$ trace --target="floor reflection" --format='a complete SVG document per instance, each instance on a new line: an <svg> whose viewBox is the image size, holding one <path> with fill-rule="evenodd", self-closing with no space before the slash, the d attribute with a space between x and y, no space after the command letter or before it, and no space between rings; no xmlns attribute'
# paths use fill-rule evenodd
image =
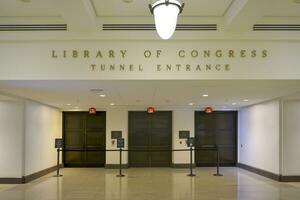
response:
<svg viewBox="0 0 300 200"><path fill-rule="evenodd" d="M86 169L78 168L62 169L63 177L57 178L53 177L54 173L46 176L27 184L19 185L0 185L0 200L103 200L187 200L286 200L300 200L300 183L280 183L237 168L221 168L221 172L225 175L221 177L212 176L215 172L215 168L199 168L195 169L196 177L188 177L188 169L154 168L132 168L124 170L125 177L122 178L116 177L118 171L113 169L91 168Z"/></svg>

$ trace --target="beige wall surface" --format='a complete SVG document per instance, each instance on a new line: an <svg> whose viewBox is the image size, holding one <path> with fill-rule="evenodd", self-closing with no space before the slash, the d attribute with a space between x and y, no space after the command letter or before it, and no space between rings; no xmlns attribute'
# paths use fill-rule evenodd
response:
<svg viewBox="0 0 300 200"><path fill-rule="evenodd" d="M0 100L0 161L0 177L7 178L5 177L14 178L20 178L23 173L23 129L23 102L11 102L7 101L1 102Z"/></svg>
<svg viewBox="0 0 300 200"><path fill-rule="evenodd" d="M0 178L19 178L38 172L56 165L56 150L54 147L54 140L61 137L61 112L57 109L46 105L31 101L24 100L20 100L11 102L9 101L0 101L0 163L1 161L0 170Z"/></svg>
<svg viewBox="0 0 300 200"><path fill-rule="evenodd" d="M275 173L276 174L280 174L280 159L280 150L279 146L280 142L280 101L272 101L259 104L249 107L241 109L239 113L239 120L238 147L238 162L244 164L263 170Z"/></svg>
<svg viewBox="0 0 300 200"><path fill-rule="evenodd" d="M57 109L44 105L30 101L26 101L25 106L25 175L29 175L42 170L55 166L57 162L57 155L56 150L54 147L55 138L61 138L61 112Z"/></svg>
<svg viewBox="0 0 300 200"><path fill-rule="evenodd" d="M299 100L295 101L285 101L283 104L283 111L282 115L283 119L282 136L282 174L287 176L300 175L300 160L299 158L300 152L300 102Z"/></svg>
<svg viewBox="0 0 300 200"><path fill-rule="evenodd" d="M55 42L4 42L0 43L0 56L1 62L0 75L0 79L9 80L16 80L20 79L27 80L90 80L178 80L233 79L298 79L300 76L300 69L298 66L300 59L298 55L300 48L300 42L290 42L220 41L216 42L202 41L173 41L166 43L155 41L84 41L62 42L57 41Z"/></svg>

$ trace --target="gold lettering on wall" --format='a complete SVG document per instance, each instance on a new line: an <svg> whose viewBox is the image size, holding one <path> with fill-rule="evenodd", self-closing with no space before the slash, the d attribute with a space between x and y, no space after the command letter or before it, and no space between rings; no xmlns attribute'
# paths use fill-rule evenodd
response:
<svg viewBox="0 0 300 200"><path fill-rule="evenodd" d="M228 64L223 64L225 65L219 64L200 64L196 65L186 64L178 64L174 65L170 64L163 65L161 64L157 64L156 67L156 71L160 72L163 71L167 72L176 71L189 72L204 71L202 72L209 71L214 71L218 72L223 71L230 71L230 65Z"/></svg>
<svg viewBox="0 0 300 200"><path fill-rule="evenodd" d="M182 50L178 50L174 57L185 58L221 58L225 57L230 58L255 58L259 55L262 59L268 57L268 50L245 50L247 49L235 50L232 49L226 50L219 49L215 50L201 50L193 49L189 51L180 49ZM86 49L87 50L78 50L75 49L71 50L51 50L51 58L113 58L126 58L129 51L124 49L118 50L98 50L94 51ZM144 50L143 54L144 58L149 58L153 57L158 58L162 58L163 52L162 50L155 50L155 52L150 50ZM134 55L137 56L139 55Z"/></svg>
<svg viewBox="0 0 300 200"><path fill-rule="evenodd" d="M95 71L96 65L95 64L91 64L91 70L94 71Z"/></svg>
<svg viewBox="0 0 300 200"><path fill-rule="evenodd" d="M110 50L109 53L109 58L115 58L115 54L113 50Z"/></svg>
<svg viewBox="0 0 300 200"><path fill-rule="evenodd" d="M217 50L215 53L216 57L221 58L223 54L222 55L222 50Z"/></svg>
<svg viewBox="0 0 300 200"><path fill-rule="evenodd" d="M150 58L151 56L151 51L150 50L146 50L144 53L144 57L146 58Z"/></svg>
<svg viewBox="0 0 300 200"><path fill-rule="evenodd" d="M159 63L157 66L157 71L161 71L161 65Z"/></svg>
<svg viewBox="0 0 300 200"><path fill-rule="evenodd" d="M77 58L78 56L78 51L77 50L73 50L72 58L73 56L73 58Z"/></svg>
<svg viewBox="0 0 300 200"><path fill-rule="evenodd" d="M51 57L54 58L125 58L127 54L127 50L117 50L119 51L113 50L108 50L106 51L102 50L98 50L94 51L86 49L84 50L80 50L75 49L71 50L51 50Z"/></svg>
<svg viewBox="0 0 300 200"><path fill-rule="evenodd" d="M96 58L103 58L102 53L100 50L98 50L96 56Z"/></svg>
<svg viewBox="0 0 300 200"><path fill-rule="evenodd" d="M246 50L241 50L240 52L240 56L241 58L245 58L246 56Z"/></svg>
<svg viewBox="0 0 300 200"><path fill-rule="evenodd" d="M204 56L205 58L210 57L210 51L208 50L204 50Z"/></svg>
<svg viewBox="0 0 300 200"><path fill-rule="evenodd" d="M240 49L200 49L194 48L192 49L177 49L168 51L159 49L154 50L146 49L136 52L132 52L126 49L98 49L94 50L88 49L69 49L71 50L63 49L58 50L52 49L50 52L50 58L58 60L59 59L69 60L72 59L76 60L83 59L93 62L89 67L91 72L99 72L103 71L116 72L138 72L149 71L148 65L145 71L142 64L132 63L135 59L138 60L143 59L147 61L151 60L156 62L150 71L163 72L184 72L188 73L199 72L227 72L231 71L233 67L228 62L228 60L244 60L249 59L258 60L268 58L270 50L264 49L246 49L248 48ZM175 58L180 58L180 60L185 62L179 63L175 63L173 62ZM224 58L225 63L220 62Z"/></svg>
<svg viewBox="0 0 300 200"><path fill-rule="evenodd" d="M199 54L197 50L193 50L191 53L191 55L193 58L198 57Z"/></svg>
<svg viewBox="0 0 300 200"><path fill-rule="evenodd" d="M52 50L52 58L58 58L58 56L56 54L55 50Z"/></svg>
<svg viewBox="0 0 300 200"><path fill-rule="evenodd" d="M257 51L256 50L252 50L251 53L251 57L254 58L255 58L257 54L256 53Z"/></svg>
<svg viewBox="0 0 300 200"><path fill-rule="evenodd" d="M109 65L103 64L98 64L100 65L94 64L90 64L90 67L91 71L116 71L114 72L121 71L126 71L130 72L137 71L142 72L143 70L143 66L141 64L137 65L131 64L128 65L124 64L107 64Z"/></svg>
<svg viewBox="0 0 300 200"><path fill-rule="evenodd" d="M122 58L126 58L125 57L127 50L120 50L121 54L122 54Z"/></svg>
<svg viewBox="0 0 300 200"><path fill-rule="evenodd" d="M184 58L185 56L185 51L184 50L180 50L178 54L180 56L178 57Z"/></svg>
<svg viewBox="0 0 300 200"><path fill-rule="evenodd" d="M84 50L84 58L89 58L89 50Z"/></svg>
<svg viewBox="0 0 300 200"><path fill-rule="evenodd" d="M268 51L267 50L263 50L262 53L262 58L266 58L268 54Z"/></svg>
<svg viewBox="0 0 300 200"><path fill-rule="evenodd" d="M230 58L234 58L235 57L234 54L234 50L229 50L228 53L228 57Z"/></svg>

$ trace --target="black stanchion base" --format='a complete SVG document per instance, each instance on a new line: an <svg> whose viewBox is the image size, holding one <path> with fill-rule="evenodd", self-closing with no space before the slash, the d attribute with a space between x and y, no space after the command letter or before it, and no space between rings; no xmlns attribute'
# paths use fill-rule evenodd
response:
<svg viewBox="0 0 300 200"><path fill-rule="evenodd" d="M60 174L59 175L55 175L52 177L60 177L64 176Z"/></svg>
<svg viewBox="0 0 300 200"><path fill-rule="evenodd" d="M120 174L116 175L116 177L125 177L125 175L123 174Z"/></svg>
<svg viewBox="0 0 300 200"><path fill-rule="evenodd" d="M188 174L187 176L193 177L197 175L194 174Z"/></svg>
<svg viewBox="0 0 300 200"><path fill-rule="evenodd" d="M221 174L214 174L214 176L224 176Z"/></svg>

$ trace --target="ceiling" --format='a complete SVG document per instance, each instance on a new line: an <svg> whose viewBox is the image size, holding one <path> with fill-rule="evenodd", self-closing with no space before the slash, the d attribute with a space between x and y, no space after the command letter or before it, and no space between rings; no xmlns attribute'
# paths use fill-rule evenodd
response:
<svg viewBox="0 0 300 200"><path fill-rule="evenodd" d="M53 31L48 33L36 31L34 32L29 31L25 32L19 31L12 34L8 30L0 32L0 40L68 40L79 39L83 40L100 39L123 39L137 40L144 39L158 40L160 38L151 31L103 31L101 27L104 24L153 24L154 20L150 13L148 5L152 0L43 0L0 0L0 25L29 24L67 24L67 31L60 34ZM218 28L217 31L182 31L174 35L173 39L224 39L231 39L238 40L243 39L286 40L296 39L300 41L300 36L299 32L285 30L278 31L274 30L265 32L254 33L253 28L254 24L279 24L288 25L292 24L300 25L300 1L294 0L182 0L185 4L184 10L179 18L179 23L184 24L216 24Z"/></svg>
<svg viewBox="0 0 300 200"><path fill-rule="evenodd" d="M51 16L49 17L59 16L61 15L55 7L52 0L32 0L28 2L27 2L20 0L1 0L0 5L0 16L3 17L43 17L41 16L47 17Z"/></svg>
<svg viewBox="0 0 300 200"><path fill-rule="evenodd" d="M99 108L103 108L110 107L111 102L116 107L142 106L144 107L152 105L160 107L161 106L188 107L201 108L208 106L212 106L216 109L222 110L227 109L236 109L269 100L284 97L294 96L300 100L300 81L274 80L267 81L259 80L213 80L205 81L200 81L0 81L0 92L14 96L18 96L34 100L66 110L77 108L80 109L86 109L93 106ZM91 89L100 89L104 91L91 92ZM208 97L203 97L203 94L208 94ZM104 98L98 95L105 94ZM193 103L193 105L188 104Z"/></svg>
<svg viewBox="0 0 300 200"><path fill-rule="evenodd" d="M108 1L98 0L92 0L93 4L95 8L98 17L105 16L151 16L148 6L150 0L134 0L130 3L126 3L121 0L112 0ZM185 0L184 2L185 4L183 16L210 16L219 17L223 16L226 11L233 0Z"/></svg>
<svg viewBox="0 0 300 200"><path fill-rule="evenodd" d="M265 16L280 17L300 17L300 1L290 0L284 0L278 1L275 0L273 5L270 5L272 9L268 9L265 14Z"/></svg>
<svg viewBox="0 0 300 200"><path fill-rule="evenodd" d="M69 5L69 8L75 7L78 0L1 0L0 5L0 16L5 17L49 17L62 16L60 9L60 2L66 1ZM93 7L95 12L98 17L108 16L112 16L116 17L121 16L151 16L147 5L152 1L148 0L133 0L129 3L123 0L83 0L86 1L90 1ZM184 16L220 17L224 16L235 0L182 0L185 4L183 15ZM300 16L300 4L292 0L248 0L253 2L256 1L258 8L261 1L269 1L269 8L265 10L264 16L282 16L286 17L291 16ZM238 0L242 2L246 0Z"/></svg>
<svg viewBox="0 0 300 200"><path fill-rule="evenodd" d="M3 101L1 102L6 101L19 101L19 99L18 98L10 97L12 96L2 95L0 93L0 102Z"/></svg>

